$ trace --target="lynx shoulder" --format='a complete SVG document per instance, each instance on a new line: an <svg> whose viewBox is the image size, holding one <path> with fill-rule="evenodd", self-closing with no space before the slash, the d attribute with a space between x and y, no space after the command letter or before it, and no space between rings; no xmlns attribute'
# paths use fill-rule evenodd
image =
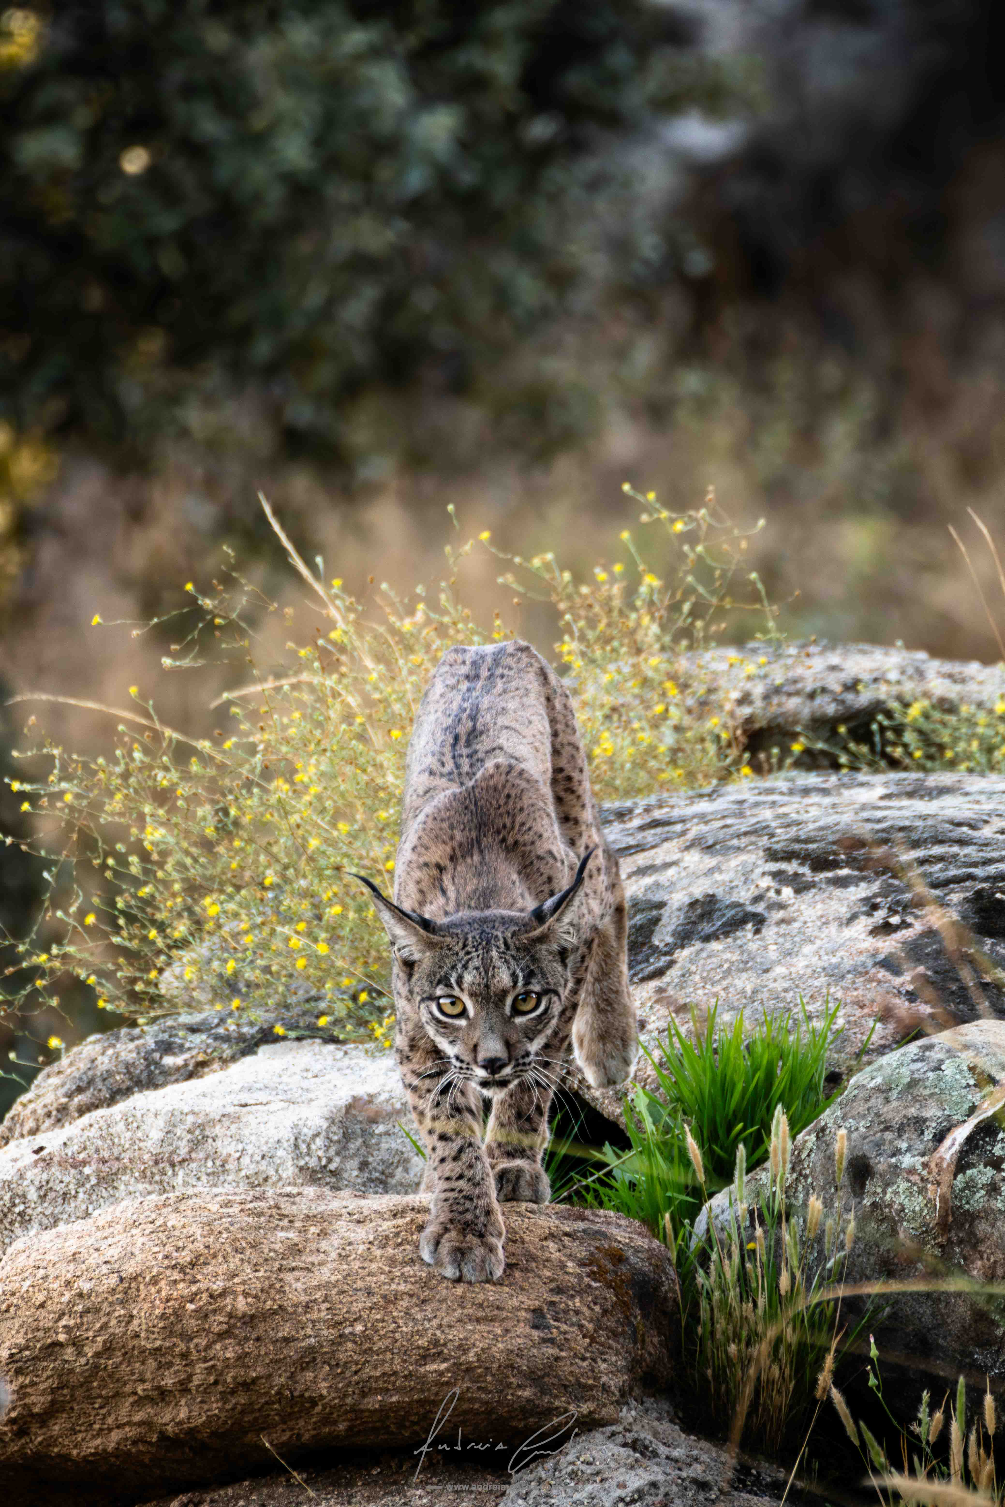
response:
<svg viewBox="0 0 1005 1507"><path fill-rule="evenodd" d="M472 1281L498 1279L504 1267L501 1201L547 1201L550 1189L541 1163L551 1093L571 1051L594 1086L623 1082L633 1069L637 1048L636 1022L627 979L625 902L616 859L601 833L571 700L552 668L525 642L449 650L440 662L422 701L408 751L393 903L369 886L392 944L397 1059L427 1154L427 1180L434 1194L430 1219L419 1244L422 1257L445 1276ZM483 1105L491 1109L482 1143Z"/></svg>

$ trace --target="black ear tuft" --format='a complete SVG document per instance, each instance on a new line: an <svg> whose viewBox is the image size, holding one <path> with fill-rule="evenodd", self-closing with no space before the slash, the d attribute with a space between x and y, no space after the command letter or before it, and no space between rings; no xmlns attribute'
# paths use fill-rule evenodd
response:
<svg viewBox="0 0 1005 1507"><path fill-rule="evenodd" d="M529 912L527 922L531 929L532 936L542 933L546 928L551 927L568 908L578 893L584 880L587 867L596 849L591 847L581 859L574 880L567 889L549 898Z"/></svg>
<svg viewBox="0 0 1005 1507"><path fill-rule="evenodd" d="M371 892L379 915L391 941L400 958L413 961L412 952L417 945L439 945L443 939L436 924L433 920L398 906L384 896L377 886L363 876L350 872L350 876L361 881Z"/></svg>

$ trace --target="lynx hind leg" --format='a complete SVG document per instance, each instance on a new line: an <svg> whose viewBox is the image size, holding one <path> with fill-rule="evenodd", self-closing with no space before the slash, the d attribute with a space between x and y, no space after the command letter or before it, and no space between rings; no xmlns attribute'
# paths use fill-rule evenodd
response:
<svg viewBox="0 0 1005 1507"><path fill-rule="evenodd" d="M596 1089L624 1084L632 1075L638 1055L637 1017L628 982L626 946L627 920L623 895L618 895L607 921L597 929L573 1027L573 1047L576 1060L589 1084Z"/></svg>

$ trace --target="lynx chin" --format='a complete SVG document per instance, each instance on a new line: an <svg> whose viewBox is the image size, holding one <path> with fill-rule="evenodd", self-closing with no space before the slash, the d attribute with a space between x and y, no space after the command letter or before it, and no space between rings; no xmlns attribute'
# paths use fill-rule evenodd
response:
<svg viewBox="0 0 1005 1507"><path fill-rule="evenodd" d="M504 1268L502 1202L548 1202L551 1190L541 1163L553 1086L572 1052L591 1085L618 1085L633 1073L638 1031L627 979L625 902L618 866L600 831L571 699L554 672L528 644L517 641L490 647L452 648L442 657L420 706L408 751L393 903L367 882L392 945L397 1065L428 1155L424 1184L433 1194L430 1217L420 1240L420 1256L444 1277L472 1282L500 1279Z"/></svg>

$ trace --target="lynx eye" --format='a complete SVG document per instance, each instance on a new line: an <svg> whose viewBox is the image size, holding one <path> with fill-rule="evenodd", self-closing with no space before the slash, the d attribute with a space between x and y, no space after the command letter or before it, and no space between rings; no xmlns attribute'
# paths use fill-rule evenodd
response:
<svg viewBox="0 0 1005 1507"><path fill-rule="evenodd" d="M437 1008L442 1014L450 1018L458 1018L465 1013L464 1001L456 996L441 996L436 999Z"/></svg>
<svg viewBox="0 0 1005 1507"><path fill-rule="evenodd" d="M538 992L524 991L514 997L513 1002L514 1013L526 1015L535 1010L543 997Z"/></svg>

